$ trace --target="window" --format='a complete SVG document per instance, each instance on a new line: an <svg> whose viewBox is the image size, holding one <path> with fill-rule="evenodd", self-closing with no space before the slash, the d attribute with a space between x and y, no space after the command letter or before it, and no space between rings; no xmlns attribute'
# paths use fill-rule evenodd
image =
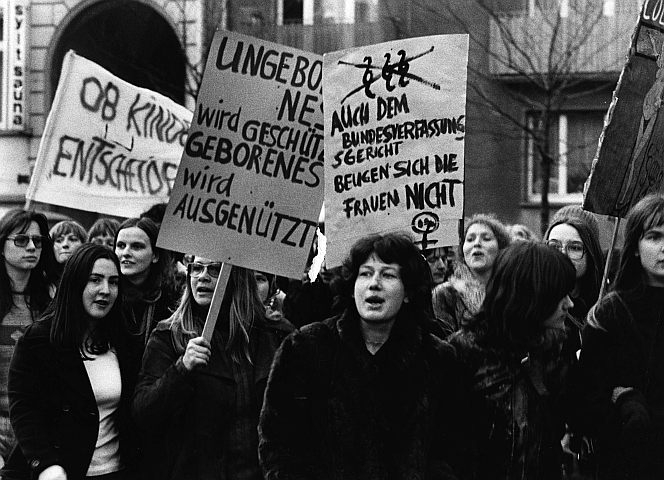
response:
<svg viewBox="0 0 664 480"><path fill-rule="evenodd" d="M312 0L277 0L277 25L298 24L308 25L319 24L331 24L356 23L356 10L362 16L360 21L376 21L378 17L378 0L327 0L323 2Z"/></svg>
<svg viewBox="0 0 664 480"><path fill-rule="evenodd" d="M283 24L303 24L303 0L283 0Z"/></svg>
<svg viewBox="0 0 664 480"><path fill-rule="evenodd" d="M609 17L614 16L615 14L616 3L615 0L604 0L603 5L603 15Z"/></svg>
<svg viewBox="0 0 664 480"><path fill-rule="evenodd" d="M597 149L598 141L603 125L604 115L603 111L562 112L553 120L550 140L553 154L557 161L552 165L550 177L549 194L550 201L561 201L570 202L580 201L582 197L583 186L590 172L590 168ZM533 202L539 202L541 198L541 189L542 185L540 160L535 150L534 142L529 138L527 144L527 200ZM530 126L534 126L535 116L530 114L528 120Z"/></svg>

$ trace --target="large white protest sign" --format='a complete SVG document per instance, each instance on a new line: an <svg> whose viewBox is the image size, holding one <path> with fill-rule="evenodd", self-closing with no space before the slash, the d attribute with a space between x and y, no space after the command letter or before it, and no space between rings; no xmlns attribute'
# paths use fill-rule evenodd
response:
<svg viewBox="0 0 664 480"><path fill-rule="evenodd" d="M327 250L327 266L340 264L350 245L359 237L372 233L392 231L408 231L422 248L457 244L457 223L463 214L465 108L468 46L468 35L444 35L401 40L325 54L324 61L325 138L325 191Z"/></svg>
<svg viewBox="0 0 664 480"><path fill-rule="evenodd" d="M89 211L127 217L136 216L154 204L168 200L177 171L191 117L191 112L164 96L149 90L134 86L116 77L98 65L70 51L65 57L57 90L41 141L35 167L26 195L27 199Z"/></svg>
<svg viewBox="0 0 664 480"><path fill-rule="evenodd" d="M323 194L322 57L227 31L218 31L212 44L181 164L161 229L158 245L173 250L193 253L231 264L297 278L301 277L316 230Z"/></svg>

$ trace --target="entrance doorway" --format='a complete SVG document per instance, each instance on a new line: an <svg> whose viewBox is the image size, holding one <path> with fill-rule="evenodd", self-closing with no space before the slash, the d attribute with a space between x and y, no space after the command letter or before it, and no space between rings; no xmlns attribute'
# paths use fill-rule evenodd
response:
<svg viewBox="0 0 664 480"><path fill-rule="evenodd" d="M59 39L54 52L50 79L51 97L55 94L64 57L69 49L73 49L78 54L97 63L115 75L132 84L158 92L170 98L180 104L184 104L185 59L179 40L172 27L158 12L148 5L137 1L119 0L105 0L94 4L80 12L65 28Z"/></svg>

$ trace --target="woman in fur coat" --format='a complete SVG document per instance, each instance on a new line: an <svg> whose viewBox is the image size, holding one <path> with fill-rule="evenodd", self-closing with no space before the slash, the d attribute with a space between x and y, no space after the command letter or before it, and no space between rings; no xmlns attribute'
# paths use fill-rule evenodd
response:
<svg viewBox="0 0 664 480"><path fill-rule="evenodd" d="M463 243L459 246L458 259L453 274L448 281L436 287L433 293L433 306L435 318L441 323L444 338L456 331L470 321L478 312L484 298L485 287L491 275L497 254L511 243L511 238L505 226L492 215L476 214L466 223L463 238Z"/></svg>
<svg viewBox="0 0 664 480"><path fill-rule="evenodd" d="M431 284L428 266L410 238L393 234L364 237L354 245L343 267L345 311L339 316L307 326L288 336L278 351L270 374L259 425L259 456L266 479L370 480L381 479L455 479L467 462L462 449L469 446L462 423L467 419L466 401L453 348L428 332Z"/></svg>

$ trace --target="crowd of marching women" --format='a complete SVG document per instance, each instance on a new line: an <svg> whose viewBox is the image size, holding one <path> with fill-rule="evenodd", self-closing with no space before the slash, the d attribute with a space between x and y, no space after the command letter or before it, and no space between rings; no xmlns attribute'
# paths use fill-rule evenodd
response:
<svg viewBox="0 0 664 480"><path fill-rule="evenodd" d="M419 251L408 235L378 234L359 239L350 249L342 267L322 272L316 281L288 281L268 273L232 266L214 330L206 336L202 331L224 266L188 251L184 256L158 248L159 208L123 222L101 218L87 231L75 221L63 221L50 228L44 214L16 209L0 219L0 451L3 479L69 480L198 479L346 479L350 480L453 479L664 479L664 195L647 195L628 214L618 261L604 279L605 260L594 215L574 206L556 212L542 242L524 226L507 226L490 214L478 214L466 220L460 246Z"/></svg>

